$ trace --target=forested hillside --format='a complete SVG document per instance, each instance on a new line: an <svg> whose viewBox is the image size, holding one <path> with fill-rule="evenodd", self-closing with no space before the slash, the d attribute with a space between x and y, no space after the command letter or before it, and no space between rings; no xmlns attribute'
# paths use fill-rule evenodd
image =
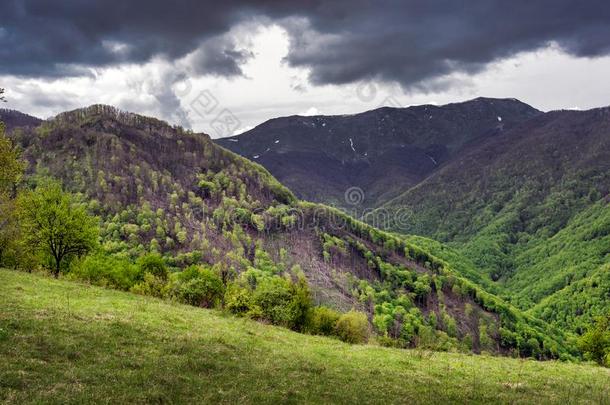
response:
<svg viewBox="0 0 610 405"><path fill-rule="evenodd" d="M610 311L610 273L606 270L610 259L610 108L604 108L588 111L556 111L539 116L493 139L487 141L464 156L449 163L435 174L382 207L390 211L409 209L413 214L410 223L393 225L394 231L424 235L450 243L478 269L495 281L503 296L515 304L563 328L582 331L594 318Z"/></svg>
<svg viewBox="0 0 610 405"><path fill-rule="evenodd" d="M501 295L519 307L561 327L581 333L595 318L610 311L610 275L604 270L610 261L610 220L608 207L610 184L610 147L609 110L540 112L518 101L479 98L468 102L441 106L420 106L403 109L384 108L350 116L287 117L271 120L241 135L218 140L222 145L259 162L305 198L338 206L364 218L369 223L400 234L426 236L450 245L455 249L450 258L470 279ZM432 245L422 239L418 241L432 249Z"/></svg>
<svg viewBox="0 0 610 405"><path fill-rule="evenodd" d="M235 314L255 318L310 333L335 334L346 341L367 341L370 328L380 342L387 345L521 355L542 358L570 358L577 353L570 337L530 316L525 315L466 279L448 263L397 236L385 233L327 207L300 202L263 168L215 145L205 134L195 134L152 118L122 112L105 105L63 113L37 127L18 127L9 132L10 138L20 145L28 164L23 189L35 194L20 203L26 213L30 202L43 204L58 194L48 177L58 179L73 196L75 209L83 206L100 220L101 245L89 254L56 263L61 275L142 294L171 298L201 306L220 306ZM7 239L3 266L46 267L50 257L41 250L31 254L10 243Z"/></svg>

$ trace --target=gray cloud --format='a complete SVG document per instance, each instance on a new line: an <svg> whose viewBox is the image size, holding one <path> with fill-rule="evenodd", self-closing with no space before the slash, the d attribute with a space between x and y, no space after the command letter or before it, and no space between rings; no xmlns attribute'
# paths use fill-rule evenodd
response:
<svg viewBox="0 0 610 405"><path fill-rule="evenodd" d="M374 2L360 1L320 13L314 11L302 15L307 19L284 24L291 34L292 44L287 60L292 66L306 66L311 68L311 81L320 84L341 84L363 79L377 79L400 82L404 87L420 87L430 80L455 72L473 73L482 70L490 62L522 52L537 49L555 43L573 55L591 57L605 55L610 51L610 4L606 1L512 1L469 0L465 1L388 1Z"/></svg>
<svg viewBox="0 0 610 405"><path fill-rule="evenodd" d="M219 2L188 0L169 2L157 0L139 0L109 3L101 0L65 0L61 2L42 0L4 0L0 6L0 61L0 74L49 77L84 74L86 68L147 61L156 55L172 60L192 53L193 73L232 76L241 74L241 66L251 55L225 36L237 24L260 18L281 24L289 33L292 43L286 59L290 65L310 68L312 82L318 84L339 84L370 79L395 81L407 88L421 89L428 85L451 84L436 80L453 72L474 73L495 60L555 43L570 54L583 57L595 57L610 53L610 2L603 0L574 1L568 0L518 0L510 2L499 0L455 0L407 1L390 0L286 1L279 2L270 0Z"/></svg>
<svg viewBox="0 0 610 405"><path fill-rule="evenodd" d="M244 75L240 66L255 55L246 49L240 49L233 39L233 38L226 36L218 38L212 38L204 42L191 56L189 61L190 69L197 75L208 74L227 77Z"/></svg>

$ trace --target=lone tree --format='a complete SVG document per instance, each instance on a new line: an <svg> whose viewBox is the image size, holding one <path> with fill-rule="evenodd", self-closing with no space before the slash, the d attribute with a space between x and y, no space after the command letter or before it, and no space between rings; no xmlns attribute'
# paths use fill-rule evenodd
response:
<svg viewBox="0 0 610 405"><path fill-rule="evenodd" d="M72 195L63 192L61 186L56 182L50 182L36 188L21 199L21 207L24 236L27 243L37 251L50 257L54 263L53 275L57 278L62 268L62 264L77 256L81 256L92 250L98 244L99 230L98 219L89 215L84 207L76 202Z"/></svg>

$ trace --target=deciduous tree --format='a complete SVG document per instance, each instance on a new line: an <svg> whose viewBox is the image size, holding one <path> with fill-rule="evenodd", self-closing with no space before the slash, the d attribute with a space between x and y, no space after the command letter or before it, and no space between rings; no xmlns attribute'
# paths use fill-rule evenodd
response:
<svg viewBox="0 0 610 405"><path fill-rule="evenodd" d="M83 205L79 204L71 194L63 192L59 182L49 182L40 186L35 190L25 194L20 200L20 209L24 238L27 244L37 251L51 257L54 264L53 274L57 278L64 263L74 257L83 255L92 250L97 245L99 234L98 219L89 215Z"/></svg>

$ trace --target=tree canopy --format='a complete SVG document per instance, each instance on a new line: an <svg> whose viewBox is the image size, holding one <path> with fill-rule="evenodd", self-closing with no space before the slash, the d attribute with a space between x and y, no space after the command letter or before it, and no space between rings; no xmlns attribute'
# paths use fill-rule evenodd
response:
<svg viewBox="0 0 610 405"><path fill-rule="evenodd" d="M79 204L71 194L63 192L60 184L56 182L49 182L40 186L35 190L25 194L21 199L20 208L22 216L22 224L25 240L35 251L48 257L54 264L54 276L58 277L64 263L74 257L83 255L93 249L98 242L99 233L98 224L98 219L89 215L84 206Z"/></svg>

